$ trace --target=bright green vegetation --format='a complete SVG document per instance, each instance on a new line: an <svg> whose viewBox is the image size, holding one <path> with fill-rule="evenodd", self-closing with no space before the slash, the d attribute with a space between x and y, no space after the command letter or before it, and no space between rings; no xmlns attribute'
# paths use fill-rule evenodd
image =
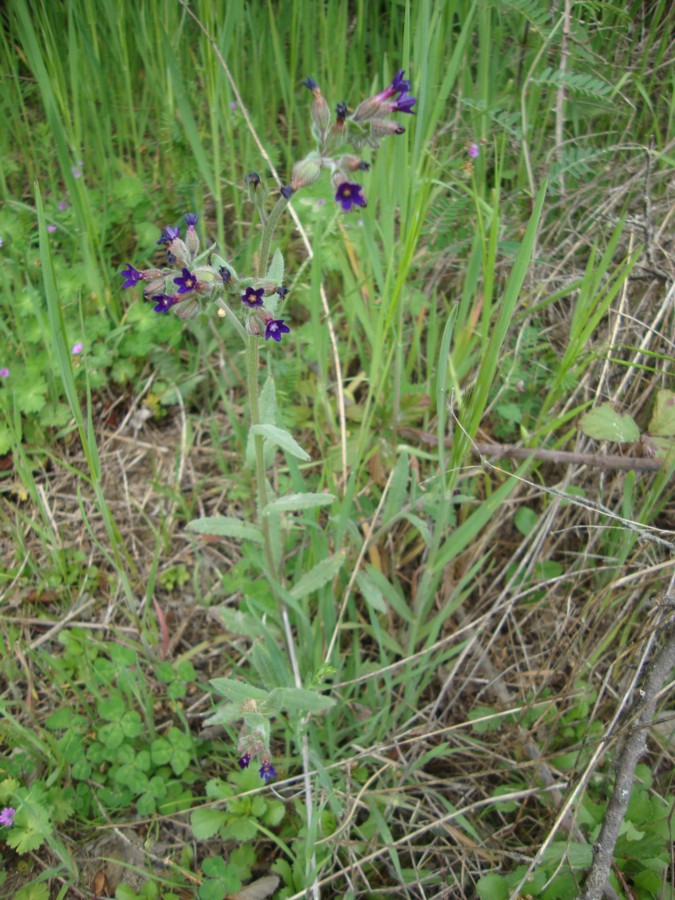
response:
<svg viewBox="0 0 675 900"><path fill-rule="evenodd" d="M0 895L22 899L99 895L220 900L274 873L259 893L289 899L320 883L321 897L577 897L610 796L625 718L615 719L653 634L666 639L667 595L673 596L672 396L673 362L672 170L675 163L673 13L668 1L570 5L533 2L210 2L188 3L223 55L232 84L209 41L180 0L13 0L1 13L0 313L0 464L0 806L18 810L13 828L0 828ZM311 149L309 74L331 102L355 103L386 86L400 67L412 81L418 115L403 117L407 132L367 155L367 209L342 214L327 176L292 200L313 255L288 215L276 235L285 257L291 334L261 354L275 380L277 420L311 456L309 464L279 450L270 476L275 497L312 491L337 498L327 505L274 514L289 526L278 552L307 705L295 691L281 629L254 531L207 537L185 526L215 514L250 524L256 519L255 479L247 458L246 361L235 331L215 316L187 322L155 315L135 290L121 290L120 269L157 260L159 229L198 211L203 242L217 244L241 272L258 251L243 177L256 169L276 193L271 165L287 183L293 163ZM663 692L616 849L612 886L621 898L671 896L673 784L672 695ZM227 703L266 702L277 780L262 784L256 765L240 772L237 721ZM594 454L638 455L640 433L661 469L596 467ZM531 448L530 459L476 453L477 443ZM544 458L540 451L574 451L584 459ZM333 347L320 292L324 291L336 340ZM302 742L312 768L303 777Z"/></svg>

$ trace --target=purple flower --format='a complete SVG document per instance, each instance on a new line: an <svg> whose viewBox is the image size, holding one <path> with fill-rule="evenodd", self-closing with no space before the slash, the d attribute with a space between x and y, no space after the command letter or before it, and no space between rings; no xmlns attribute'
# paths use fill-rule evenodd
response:
<svg viewBox="0 0 675 900"><path fill-rule="evenodd" d="M242 302L250 308L258 307L263 305L264 288L260 288L255 290L249 285L241 296Z"/></svg>
<svg viewBox="0 0 675 900"><path fill-rule="evenodd" d="M173 279L175 283L179 286L178 293L183 294L189 293L197 288L198 282L197 276L193 274L186 268L182 268L182 275Z"/></svg>
<svg viewBox="0 0 675 900"><path fill-rule="evenodd" d="M0 249L3 246L4 242L2 237L0 237Z"/></svg>
<svg viewBox="0 0 675 900"><path fill-rule="evenodd" d="M8 827L12 826L15 814L16 811L12 808L3 808L0 814L0 825Z"/></svg>
<svg viewBox="0 0 675 900"><path fill-rule="evenodd" d="M277 286L276 291L277 295L283 300L289 294L289 290L286 286L282 285L278 287Z"/></svg>
<svg viewBox="0 0 675 900"><path fill-rule="evenodd" d="M77 355L81 354L84 348L84 346L82 342L78 342L73 345L71 352L73 355Z"/></svg>
<svg viewBox="0 0 675 900"><path fill-rule="evenodd" d="M410 90L411 85L410 81L403 78L404 70L399 70L391 83L388 87L373 98L378 102L383 102L398 93L403 94Z"/></svg>
<svg viewBox="0 0 675 900"><path fill-rule="evenodd" d="M73 166L71 169L72 174L75 179L78 179L82 177L82 173L79 167L80 166ZM80 165L82 164L81 162Z"/></svg>
<svg viewBox="0 0 675 900"><path fill-rule="evenodd" d="M158 245L169 244L174 240L180 237L180 229L177 227L167 226L164 230L160 238L157 242Z"/></svg>
<svg viewBox="0 0 675 900"><path fill-rule="evenodd" d="M277 773L275 769L269 761L270 760L263 760L262 764L259 770L260 777L267 782L271 779L276 777Z"/></svg>
<svg viewBox="0 0 675 900"><path fill-rule="evenodd" d="M271 338L278 342L282 341L280 336L284 333L290 333L290 327L282 320L274 320L272 319L266 322L265 336L265 340L269 340Z"/></svg>
<svg viewBox="0 0 675 900"><path fill-rule="evenodd" d="M153 299L156 304L153 308L153 311L162 314L167 314L175 302L174 298L166 294L157 294Z"/></svg>
<svg viewBox="0 0 675 900"><path fill-rule="evenodd" d="M475 159L479 156L480 152L479 144L473 142L468 145L467 152L470 158Z"/></svg>
<svg viewBox="0 0 675 900"><path fill-rule="evenodd" d="M334 199L341 204L344 211L348 212L351 208L353 204L363 207L367 207L367 202L365 198L362 194L362 186L358 184L345 181L339 185Z"/></svg>
<svg viewBox="0 0 675 900"><path fill-rule="evenodd" d="M61 211L65 211L66 210L68 205L66 201L60 201L58 205L58 209Z"/></svg>
<svg viewBox="0 0 675 900"><path fill-rule="evenodd" d="M246 752L238 761L239 766L242 770L247 769L251 761L252 757L250 753Z"/></svg>
<svg viewBox="0 0 675 900"><path fill-rule="evenodd" d="M391 112L402 112L411 114L415 114L412 106L417 102L417 98L404 92L396 100L391 103Z"/></svg>
<svg viewBox="0 0 675 900"><path fill-rule="evenodd" d="M231 279L232 275L230 271L225 267L219 267L219 274L224 284L227 284Z"/></svg>
<svg viewBox="0 0 675 900"><path fill-rule="evenodd" d="M186 213L184 216L188 228L192 228L196 225L199 218L199 214L194 214Z"/></svg>
<svg viewBox="0 0 675 900"><path fill-rule="evenodd" d="M131 264L128 264L126 269L120 273L122 277L126 279L123 288L134 287L142 278L142 273L134 268Z"/></svg>
<svg viewBox="0 0 675 900"><path fill-rule="evenodd" d="M0 378L4 379L8 378L10 374L10 370L6 367L2 367L1 369L0 367Z"/></svg>
<svg viewBox="0 0 675 900"><path fill-rule="evenodd" d="M231 101L229 106L232 111L236 110L237 106L237 105L236 101Z"/></svg>
<svg viewBox="0 0 675 900"><path fill-rule="evenodd" d="M51 224L47 225L47 231L51 233L55 232L57 230L57 226L54 224Z"/></svg>

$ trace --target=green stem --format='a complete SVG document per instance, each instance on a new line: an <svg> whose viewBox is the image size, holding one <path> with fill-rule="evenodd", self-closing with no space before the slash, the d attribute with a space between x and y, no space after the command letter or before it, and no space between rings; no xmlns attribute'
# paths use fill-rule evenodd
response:
<svg viewBox="0 0 675 900"><path fill-rule="evenodd" d="M278 221L283 211L289 203L289 199L281 195L266 221L263 225L262 231L260 256L258 272L258 277L263 277L268 268L271 244L272 238Z"/></svg>
<svg viewBox="0 0 675 900"><path fill-rule="evenodd" d="M264 544L266 560L271 572L274 570L271 542L269 534L269 523L266 517L262 517L262 511L267 504L267 486L265 474L263 436L256 434L254 438L256 469L257 503L257 511L265 540ZM247 366L248 394L252 426L261 424L259 401L258 376L259 356L259 338L255 335L247 335Z"/></svg>

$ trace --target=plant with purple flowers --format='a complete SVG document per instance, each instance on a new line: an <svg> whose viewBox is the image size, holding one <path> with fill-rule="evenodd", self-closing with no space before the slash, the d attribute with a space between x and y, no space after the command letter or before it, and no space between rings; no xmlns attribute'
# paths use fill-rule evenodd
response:
<svg viewBox="0 0 675 900"><path fill-rule="evenodd" d="M270 589L273 603L257 610L259 619L250 626L253 634L265 622L265 632L283 636L287 655L287 672L276 672L279 686L267 691L233 679L213 678L213 689L225 698L215 709L207 724L225 725L242 720L238 741L239 767L244 770L257 758L260 778L266 783L278 775L271 761L270 741L271 719L286 716L298 720L298 737L305 773L310 769L305 722L310 715L324 713L335 701L319 693L330 667L315 673L308 689L304 686L295 645L296 637L291 617L293 590L316 590L331 581L345 560L339 553L312 569L310 585L288 586L283 569L283 548L291 532L280 516L330 505L336 498L325 492L304 492L273 498L270 487L279 480L268 475L275 447L293 459L307 462L311 459L289 432L279 427L274 382L270 375L260 391L259 359L261 339L278 345L292 329L276 310L290 292L284 284L285 261L279 249L271 250L275 229L295 192L318 181L324 169L329 170L337 202L345 212L368 205L361 184L352 181L355 172L367 170L369 164L345 148L378 147L382 138L406 130L390 117L395 113L414 113L415 100L401 69L386 89L359 104L351 115L345 103L337 105L335 120L316 82L309 77L304 83L315 97L311 113L316 148L293 166L290 183L283 187L271 211L265 208L266 193L257 172L246 176L247 191L262 224L256 274L240 275L231 263L210 248L201 253L196 214L185 214L185 237L178 226L166 226L156 244L166 250L165 265L139 270L129 263L121 273L124 289L143 285L143 298L159 315L174 312L182 319L191 319L210 308L232 323L245 346L250 427L247 460L254 470L257 507L256 523L248 525L235 518L216 516L195 520L187 526L193 532L252 541L262 549L260 571ZM267 651L258 646L251 661L263 682L275 668ZM251 599L248 609L256 609Z"/></svg>

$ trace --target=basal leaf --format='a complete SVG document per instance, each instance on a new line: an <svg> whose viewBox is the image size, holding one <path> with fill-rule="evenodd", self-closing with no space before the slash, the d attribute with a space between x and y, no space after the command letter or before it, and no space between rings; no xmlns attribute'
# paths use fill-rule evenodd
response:
<svg viewBox="0 0 675 900"><path fill-rule="evenodd" d="M345 560L344 554L340 553L323 560L302 576L293 587L290 592L295 599L299 599L316 591L332 580L342 567Z"/></svg>

